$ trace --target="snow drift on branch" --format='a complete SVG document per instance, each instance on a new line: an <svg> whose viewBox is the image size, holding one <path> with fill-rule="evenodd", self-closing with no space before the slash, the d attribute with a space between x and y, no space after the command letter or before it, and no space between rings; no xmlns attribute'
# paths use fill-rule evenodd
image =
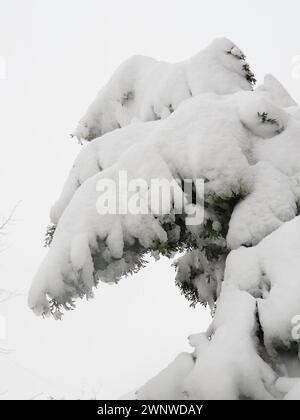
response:
<svg viewBox="0 0 300 420"><path fill-rule="evenodd" d="M229 40L222 38L216 40L204 50L193 57L180 63L172 64L164 62L159 62L151 58L143 56L135 56L127 60L119 67L105 87L100 91L85 115L80 121L74 135L80 140L84 139L89 141L110 131L128 124L134 119L145 121L165 118L178 108L179 104L192 96L196 96L202 93L211 92L219 94L228 94L243 90L250 90L255 80L243 53Z"/></svg>

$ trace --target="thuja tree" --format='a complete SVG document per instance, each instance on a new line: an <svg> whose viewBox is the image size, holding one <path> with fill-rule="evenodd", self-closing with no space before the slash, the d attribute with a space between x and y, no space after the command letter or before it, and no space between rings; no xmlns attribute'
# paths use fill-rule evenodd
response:
<svg viewBox="0 0 300 420"><path fill-rule="evenodd" d="M298 364L298 336L293 323L300 312L300 283L299 279L300 245L298 209L300 194L300 109L278 81L269 75L261 86L254 88L256 80L242 51L228 39L218 39L191 59L176 64L162 63L144 56L135 56L121 65L98 94L74 132L79 141L88 142L80 152L65 183L61 194L51 210L51 222L46 238L49 252L34 278L29 297L29 305L36 314L60 317L64 311L74 307L77 298L91 297L99 281L114 282L141 269L145 265L149 255L172 257L180 251L180 257L175 261L176 283L191 305L202 304L211 307L213 319L208 331L189 337L193 352L180 354L174 362L137 392L137 398L209 399L254 399L287 398L297 394L296 368ZM116 206L114 211L107 211L106 204L115 195L125 198L127 204L139 202L145 211L132 213ZM166 181L173 186L170 194L158 194L151 184L153 180ZM186 179L191 183L190 194L185 192ZM196 214L204 216L194 224ZM204 188L195 188L200 179ZM120 181L120 174L126 177L126 183ZM128 189L128 182L137 187ZM177 197L182 198L180 207Z"/></svg>

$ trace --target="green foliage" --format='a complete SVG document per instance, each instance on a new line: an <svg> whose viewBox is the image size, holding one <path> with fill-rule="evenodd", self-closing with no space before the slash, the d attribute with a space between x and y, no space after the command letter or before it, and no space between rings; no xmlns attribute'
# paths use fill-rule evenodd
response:
<svg viewBox="0 0 300 420"><path fill-rule="evenodd" d="M251 70L249 65L246 61L245 63L246 57L246 55L241 52L240 53L240 54L233 53L233 48L230 50L226 52L231 55L237 59L242 61L243 62L242 69L244 71L246 80L253 86L255 85L257 81L254 74Z"/></svg>
<svg viewBox="0 0 300 420"><path fill-rule="evenodd" d="M226 258L229 252L227 248L226 238L229 226L229 223L233 210L239 201L244 197L241 191L239 194L233 193L231 197L227 198L223 198L216 196L205 197L207 200L205 204L208 214L214 214L214 220L208 217L204 222L203 226L197 237L192 235L183 244L188 245L182 251L196 249L201 251L208 263L208 268L206 273L208 282L213 281L215 267L221 260ZM199 303L206 306L207 302L199 293L194 281L200 274L204 274L203 267L200 268L190 267L191 270L189 279L184 281L176 281L176 285L188 301L191 302L191 306L194 307ZM215 228L216 224L216 220L218 229Z"/></svg>
<svg viewBox="0 0 300 420"><path fill-rule="evenodd" d="M278 124L277 120L273 118L269 118L267 112L263 112L263 113L258 112L257 114L259 118L260 118L262 123L269 123L273 125L276 124Z"/></svg>
<svg viewBox="0 0 300 420"><path fill-rule="evenodd" d="M172 104L169 104L168 108L171 114L172 113L174 112L174 108Z"/></svg>
<svg viewBox="0 0 300 420"><path fill-rule="evenodd" d="M238 59L243 60L247 59L246 58L246 55L243 53L241 51L239 55L235 54L233 54L232 50L227 51L227 53L231 55L232 55Z"/></svg>
<svg viewBox="0 0 300 420"><path fill-rule="evenodd" d="M61 320L63 315L63 314L62 310L69 311L69 310L73 310L75 307L75 303L71 300L63 304L54 299L52 299L49 303L50 307L50 311L53 317L57 320Z"/></svg>
<svg viewBox="0 0 300 420"><path fill-rule="evenodd" d="M44 242L44 247L50 247L56 228L56 226L52 223L48 225L46 230Z"/></svg>
<svg viewBox="0 0 300 420"><path fill-rule="evenodd" d="M176 286L180 289L182 295L190 302L190 306L194 308L196 307L197 303L201 303L201 300L199 295L198 290L193 283L193 282L186 281L184 282L175 282ZM204 307L205 306L207 304L203 303Z"/></svg>
<svg viewBox="0 0 300 420"><path fill-rule="evenodd" d="M280 134L283 130L282 126L281 128L276 118L270 118L268 113L266 112L261 112L263 113L258 112L257 114L259 119L260 119L263 124L267 124L276 125L278 126L278 129L276 131L277 134Z"/></svg>
<svg viewBox="0 0 300 420"><path fill-rule="evenodd" d="M245 74L246 80L250 81L249 82L252 86L256 84L257 81L254 74L250 69L250 67L248 63L244 63L246 64L243 64L242 69L244 70Z"/></svg>

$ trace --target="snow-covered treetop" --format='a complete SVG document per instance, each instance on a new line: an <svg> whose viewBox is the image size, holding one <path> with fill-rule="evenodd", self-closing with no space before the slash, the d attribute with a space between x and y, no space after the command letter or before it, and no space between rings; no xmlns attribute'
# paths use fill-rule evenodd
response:
<svg viewBox="0 0 300 420"><path fill-rule="evenodd" d="M289 253L291 247L300 248L300 238L295 234L287 238L289 232L299 228L298 214L300 199L300 108L277 80L268 74L261 86L254 90L255 78L241 50L227 39L217 39L207 48L190 59L176 64L160 62L148 57L136 56L123 63L96 97L74 133L79 140L93 140L81 149L66 181L61 194L51 211L51 225L47 238L49 252L35 276L29 295L29 306L39 315L51 314L60 319L62 308L71 309L77 297L91 297L99 281L114 282L144 266L146 254L173 256L177 251L185 252L175 263L177 284L192 305L197 303L208 304L214 313L217 304L214 320L208 332L191 340L195 354L179 356L177 378L180 383L174 391L198 398L227 397L272 398L276 393L274 372L276 345L287 346L292 341L289 335L289 318L300 306L292 291L280 301L280 296L284 292L285 270L290 270L289 287L295 288L298 251ZM169 194L159 194L153 185L152 180L165 181L173 186ZM263 360L257 346L258 334L262 329L265 336L259 342L272 362ZM229 374L232 364L228 354L245 355L236 361L236 374ZM128 210L130 205L139 203L147 211L133 212ZM209 372L221 345L225 348L224 354ZM103 211L115 196L114 211ZM215 385L219 369L224 372L224 380ZM154 387L141 390L141 396L150 395ZM199 223L190 223L195 215L204 216ZM184 189L186 179L191 183L191 194ZM291 309L281 318L282 312L289 304ZM186 386L181 383L189 373ZM182 205L178 206L178 196Z"/></svg>
<svg viewBox="0 0 300 420"><path fill-rule="evenodd" d="M185 99L205 93L228 94L243 90L250 90L255 81L254 76L245 60L245 55L229 40L222 38L214 41L204 50L186 61L174 64L159 62L151 58L143 56L133 56L122 64L116 71L106 86L102 88L84 116L80 121L74 135L80 140L91 140L117 128L130 124L133 120L148 121L167 118Z"/></svg>

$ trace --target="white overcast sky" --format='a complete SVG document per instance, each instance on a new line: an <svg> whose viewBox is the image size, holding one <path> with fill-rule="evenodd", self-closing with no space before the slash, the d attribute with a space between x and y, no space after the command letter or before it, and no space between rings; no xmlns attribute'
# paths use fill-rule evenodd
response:
<svg viewBox="0 0 300 420"><path fill-rule="evenodd" d="M116 398L143 383L161 369L181 351L189 350L186 338L189 334L205 330L209 321L209 314L201 308L191 309L174 285L174 271L167 260L151 264L138 275L124 280L117 286L100 285L94 301L79 303L75 311L67 314L62 322L37 319L26 306L26 294L32 278L46 252L42 246L50 206L57 197L80 146L69 138L69 134L99 89L123 60L134 54L143 54L174 62L187 58L206 46L214 37L223 36L230 38L244 50L260 82L269 71L280 79L296 99L300 101L300 80L292 77L292 64L294 57L300 56L300 3L295 0L226 0L25 0L0 0L0 136L1 140L0 167L0 211L5 214L20 200L15 223L10 226L7 237L1 239L7 248L0 256L0 286L25 294L0 306L0 314L7 318L7 339L0 341L0 347L15 349L8 355L0 355L0 398L20 398L31 398L38 394L73 397ZM4 59L6 63L6 78L1 77Z"/></svg>

